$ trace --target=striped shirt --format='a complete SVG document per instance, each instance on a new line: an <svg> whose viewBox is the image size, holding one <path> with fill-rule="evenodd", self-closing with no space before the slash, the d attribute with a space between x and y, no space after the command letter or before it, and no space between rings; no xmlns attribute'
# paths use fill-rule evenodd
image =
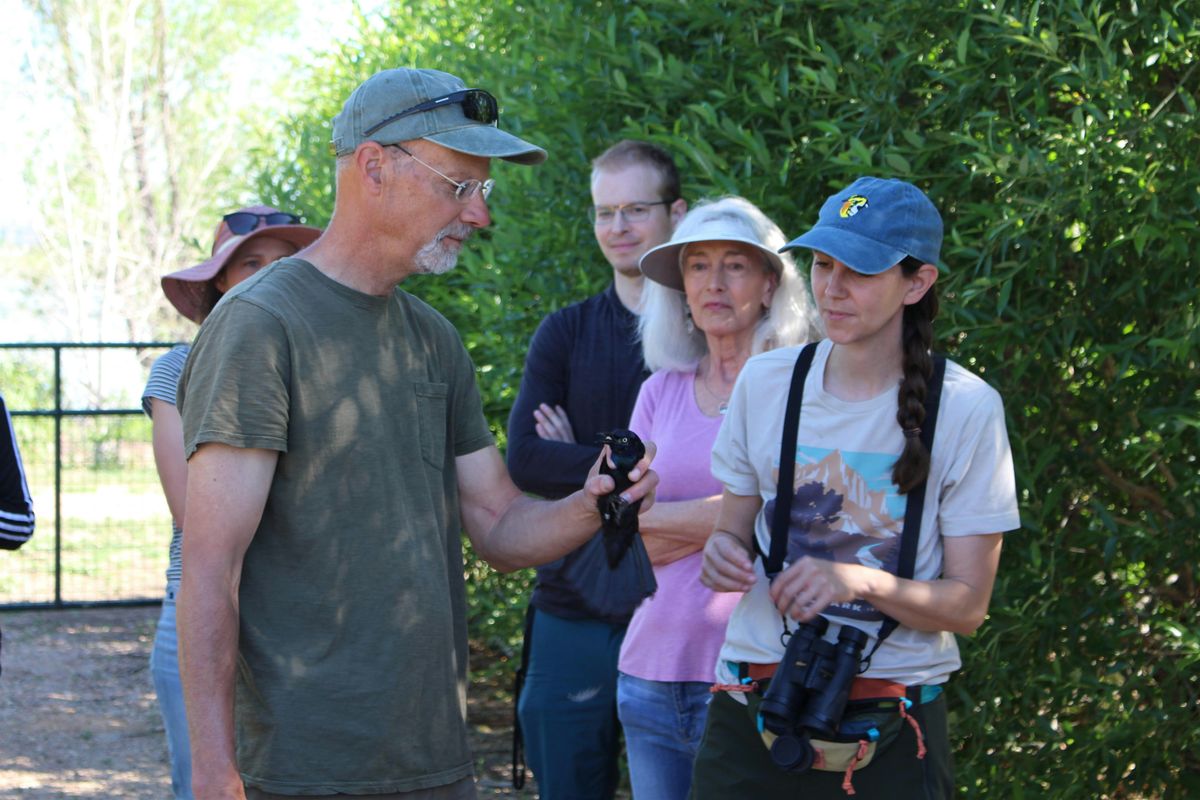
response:
<svg viewBox="0 0 1200 800"><path fill-rule="evenodd" d="M152 366L147 384L142 395L142 406L148 416L152 416L151 399L157 399L172 405L176 405L176 392L179 379L190 351L190 345L179 345L159 357ZM173 519L172 524L172 536L169 547L169 563L166 575L168 584L178 584L181 578L182 544L182 531Z"/></svg>
<svg viewBox="0 0 1200 800"><path fill-rule="evenodd" d="M10 415L0 395L0 414L3 418L0 428L0 549L16 550L33 535L35 519L31 498Z"/></svg>

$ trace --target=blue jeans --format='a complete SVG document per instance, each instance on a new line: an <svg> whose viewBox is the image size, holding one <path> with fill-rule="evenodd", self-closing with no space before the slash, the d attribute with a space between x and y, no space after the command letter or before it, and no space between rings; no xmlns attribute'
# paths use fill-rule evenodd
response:
<svg viewBox="0 0 1200 800"><path fill-rule="evenodd" d="M567 619L535 610L526 680L518 704L527 761L535 776L541 800L611 800L618 783L619 727L616 714L616 665L626 626L585 619Z"/></svg>
<svg viewBox="0 0 1200 800"><path fill-rule="evenodd" d="M177 800L192 800L190 751L184 702L178 659L178 640L176 624L176 599L178 585L169 585L162 606L150 659L151 673L166 734L170 760L173 797Z"/></svg>
<svg viewBox="0 0 1200 800"><path fill-rule="evenodd" d="M632 793L635 800L685 800L690 790L693 764L701 742L710 698L710 682L671 682L649 681L620 672L617 691L618 715L624 731Z"/></svg>

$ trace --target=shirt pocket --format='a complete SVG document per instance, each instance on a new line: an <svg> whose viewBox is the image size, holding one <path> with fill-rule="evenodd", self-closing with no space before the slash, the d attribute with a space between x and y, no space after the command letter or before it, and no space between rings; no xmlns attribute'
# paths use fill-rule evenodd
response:
<svg viewBox="0 0 1200 800"><path fill-rule="evenodd" d="M417 406L418 426L422 457L432 467L439 470L443 468L445 459L448 383L416 382L414 388Z"/></svg>

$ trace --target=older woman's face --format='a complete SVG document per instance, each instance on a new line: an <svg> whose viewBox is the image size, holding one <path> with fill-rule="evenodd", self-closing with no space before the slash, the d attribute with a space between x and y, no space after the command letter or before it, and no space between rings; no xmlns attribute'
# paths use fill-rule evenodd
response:
<svg viewBox="0 0 1200 800"><path fill-rule="evenodd" d="M214 282L218 290L223 294L264 267L280 259L294 254L298 250L292 243L272 236L260 235L241 245L215 278Z"/></svg>
<svg viewBox="0 0 1200 800"><path fill-rule="evenodd" d="M683 250L681 266L685 295L695 325L709 336L731 335L752 330L769 306L777 281L775 273L767 267L764 257L758 250L741 242L729 241L710 241L687 244Z"/></svg>

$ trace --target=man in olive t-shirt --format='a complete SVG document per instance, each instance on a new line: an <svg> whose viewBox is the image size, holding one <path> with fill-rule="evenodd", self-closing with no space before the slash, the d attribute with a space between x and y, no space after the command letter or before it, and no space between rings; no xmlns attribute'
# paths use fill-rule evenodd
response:
<svg viewBox="0 0 1200 800"><path fill-rule="evenodd" d="M384 797L474 798L465 730L466 631L460 529L484 558L502 570L551 561L583 543L599 525L595 500L613 485L594 469L584 489L555 503L527 499L512 485L483 417L472 364L455 330L439 313L396 287L410 274L451 269L464 240L489 222L490 158L533 164L545 159L544 151L497 129L495 99L442 72L400 69L376 74L357 88L333 123L333 144L338 155L336 212L324 235L310 247L247 280L226 295L200 330L179 390L189 468L179 620L184 684L193 754L193 787L197 798L360 795ZM656 479L646 459L635 468L628 498L650 497Z"/></svg>

